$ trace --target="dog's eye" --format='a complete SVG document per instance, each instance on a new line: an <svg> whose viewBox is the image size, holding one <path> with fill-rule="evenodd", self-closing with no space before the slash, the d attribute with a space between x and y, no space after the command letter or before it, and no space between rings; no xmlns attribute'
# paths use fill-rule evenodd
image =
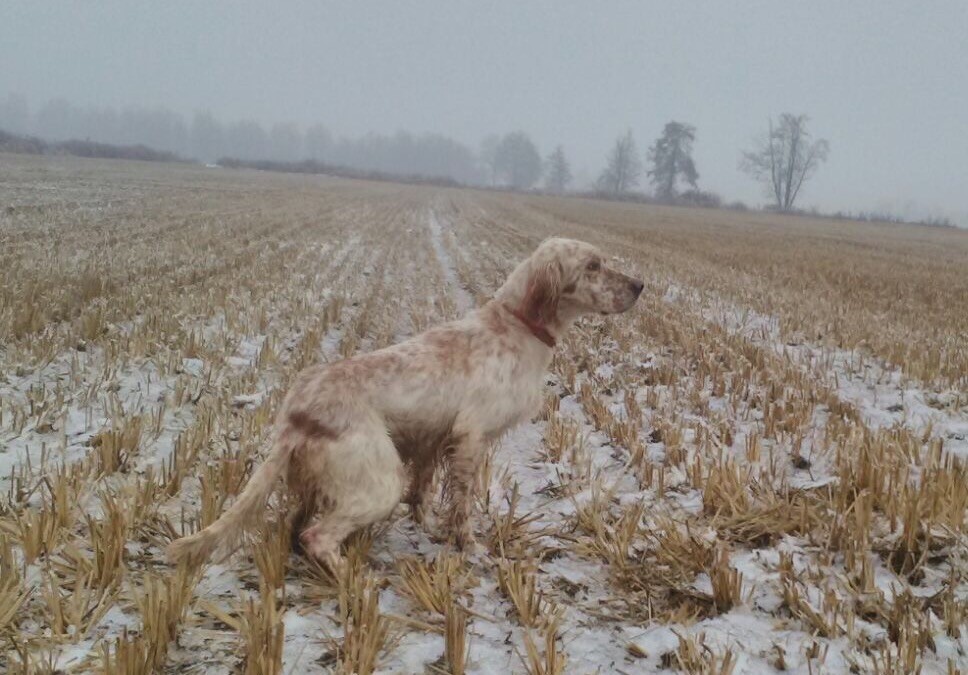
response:
<svg viewBox="0 0 968 675"><path fill-rule="evenodd" d="M601 266L601 262L597 260L591 260L586 266L587 271L596 271L600 270Z"/></svg>

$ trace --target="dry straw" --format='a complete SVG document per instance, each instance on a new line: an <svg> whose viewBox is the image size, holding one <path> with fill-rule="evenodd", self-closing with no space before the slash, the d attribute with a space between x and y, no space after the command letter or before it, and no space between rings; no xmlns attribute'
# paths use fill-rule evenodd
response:
<svg viewBox="0 0 968 675"><path fill-rule="evenodd" d="M82 668L125 673L182 668L198 654L170 648L184 631L202 630L251 673L279 671L283 612L325 611L340 624L333 665L347 672L370 672L389 662L399 632L443 635L442 671L464 672L475 621L496 621L515 634L522 668L534 674L565 671L559 616L565 606L575 619L692 624L745 604L758 616L813 635L796 658L821 671L831 642L857 672L958 671L939 657L941 640L964 639L968 476L940 425L921 425L899 395L893 428L869 425L853 392L889 390L898 379L939 416L963 416L968 399L968 239L954 230L848 223L778 215L458 191L263 174L55 159L54 190L39 191L32 159L5 158L0 265L0 335L8 336L1 354L0 430L24 458L11 467L0 503L0 635L10 647L0 666L11 672L53 672L58 652L94 644ZM259 570L260 596L230 611L221 608L193 572L166 568L160 551L171 538L210 523L238 493L259 457L287 383L304 366L380 347L458 313L457 287L482 302L535 242L554 233L595 241L646 277L647 289L632 314L585 321L560 340L536 429L542 441L512 457L505 447L487 458L476 485L485 554L415 559L395 546L416 534L397 512L389 536L365 533L349 542L336 569L317 569L292 555L281 511L252 526L251 542L225 565L248 579ZM729 674L746 645L723 645L700 626L683 631L678 648L664 655L629 655L688 672ZM470 604L478 578L498 586L507 618ZM597 595L556 575L551 560L596 570ZM380 593L406 596L414 615L394 617L380 611ZM438 258L426 215L436 208L451 270ZM135 629L98 628L112 608L138 616ZM756 595L772 595L774 611L748 601L755 584ZM780 651L769 658L786 665L796 656ZM736 568L742 554L764 562ZM234 630L215 630L213 616Z"/></svg>

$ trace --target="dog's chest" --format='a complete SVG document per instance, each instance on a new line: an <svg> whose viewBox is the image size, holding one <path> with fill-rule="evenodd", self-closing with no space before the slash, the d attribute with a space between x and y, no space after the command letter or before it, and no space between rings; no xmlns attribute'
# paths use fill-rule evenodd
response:
<svg viewBox="0 0 968 675"><path fill-rule="evenodd" d="M545 385L545 371L525 363L511 364L509 368L495 367L482 376L481 385L475 395L471 397L467 404L478 408L478 415L482 422L482 426L489 435L499 435L510 428L527 420L537 411L540 406Z"/></svg>

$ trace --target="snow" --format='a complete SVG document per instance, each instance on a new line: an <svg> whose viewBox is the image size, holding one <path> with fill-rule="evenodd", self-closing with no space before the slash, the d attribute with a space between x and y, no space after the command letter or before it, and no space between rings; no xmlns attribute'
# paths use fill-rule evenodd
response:
<svg viewBox="0 0 968 675"><path fill-rule="evenodd" d="M37 469L42 453L47 453L45 460L71 463L85 456L89 450L89 440L101 430L109 426L114 415L136 415L151 412L175 386L178 375L161 376L153 362L146 359L134 360L117 370L109 370L104 366L102 349L91 349L82 353L66 352L58 355L43 367L23 375L8 374L5 382L0 381L0 399L23 406L30 390L41 388L49 391L63 384L63 390L68 397L61 416L50 421L50 427L29 426L20 434L8 427L0 429L0 490L6 490L14 468L29 465ZM166 408L162 423L162 435L155 439L142 439L145 444L159 446L191 422L190 410ZM105 393L89 400L85 393L94 385L100 385ZM79 383L71 383L72 362L76 358L81 379ZM143 447L144 455L155 454L156 448ZM102 380L106 372L110 379Z"/></svg>
<svg viewBox="0 0 968 675"><path fill-rule="evenodd" d="M702 636L719 654L730 648L737 658L734 673L776 673L775 656L782 651L787 673L814 673L821 667L804 656L804 647L817 639L827 651L824 672L848 672L851 667L843 653L851 648L844 639L819 639L773 616L781 602L774 586L780 550L793 553L795 569L803 572L815 559L800 540L785 537L776 548L734 552L729 563L742 573L750 600L725 614L689 625L654 625L611 617L614 594L605 563L571 550L563 540L547 537L540 542L557 550L540 564L539 582L546 591L559 585L569 592L550 593L564 610L559 630L568 661L567 673L658 672L684 636ZM956 408L957 395L919 385L891 366L854 351L784 341L778 320L672 285L665 297L669 303L698 303L705 318L766 347L833 387L840 397L856 406L867 424L881 429L901 425L942 440L947 453L968 457L968 410ZM578 398L552 385L560 394L559 414L578 423L589 472L602 487L584 487L574 495L550 499L543 490L566 468L538 457L547 423L532 421L512 431L495 449L491 507L501 513L508 508L501 498L510 481L519 485L519 514L538 513L531 529L565 526L577 508L596 498L596 490L608 489L617 509L644 502L688 514L702 511L702 496L678 470L669 470L664 497L639 487L626 469L627 454L590 425ZM162 378L150 362L132 362L112 375L113 399L71 401L51 430L30 428L16 437L5 430L0 451L0 490L14 467L39 458L42 445L57 449L57 458L73 462L88 451L86 442L110 421L112 405L129 414L150 411L160 397L173 392L179 376L195 383L204 378L208 366L203 358L183 358L180 373ZM513 609L497 589L494 558L479 550L466 557L480 582L470 590L465 604L474 612L469 625L469 673L520 672L524 632L512 617ZM325 672L324 657L343 634L332 618L336 612L334 599L311 605L300 601L305 584L291 572L286 591L292 603L282 616L285 625L284 672ZM374 544L370 564L383 571L390 571L401 555L434 556L445 544L435 541L400 509ZM189 622L181 631L178 648L183 662L192 661L209 673L231 672L238 637L233 631L199 630ZM79 358L87 375L102 371L101 354L97 350L59 355L38 371L24 375L8 374L0 386L1 397L21 403L32 386L68 379L72 359ZM226 604L251 595L252 563L240 552L226 563L209 565L195 596ZM443 653L444 641L440 634L410 629L381 661L380 672L421 673ZM450 293L462 313L475 304L460 282L455 262L444 243L453 227L435 206L426 215L430 239ZM167 459L178 432L195 419L191 405L165 411L162 433L143 447L134 464L139 471ZM650 367L658 358L644 345L623 365L607 343L601 353L591 354L593 367L578 378L620 378L622 365ZM232 369L253 370L266 336L239 336L237 352L226 360ZM264 374L231 399L236 408L259 407L278 383ZM339 324L331 327L319 343L322 360L336 359L345 326L359 310L348 305ZM936 636L937 653L924 664L929 673L947 659L964 660L965 641ZM380 591L381 610L392 615L413 615L412 603L389 585ZM101 620L94 631L117 633L137 620L116 605ZM77 666L95 644L90 638L64 648L57 657L57 667ZM795 475L790 482L799 487L821 486L832 480L819 457L810 474ZM898 577L875 560L874 578L878 590L892 595ZM661 441L645 445L648 456L660 462L667 449ZM618 418L628 415L622 400L616 396L607 406ZM742 447L749 429L739 426L732 448ZM710 592L709 576L699 575L695 588ZM31 584L39 579L39 569L31 565L25 577ZM349 237L338 256L358 246L358 239ZM929 594L936 588L929 579L917 593ZM644 407L646 430L654 412ZM628 649L633 643L644 656L636 657ZM710 400L713 411L724 403ZM882 627L870 626L874 638Z"/></svg>
<svg viewBox="0 0 968 675"><path fill-rule="evenodd" d="M445 229L449 231L451 226L441 215L437 209L432 207L428 212L427 220L431 235L431 241L436 255L443 269L444 276L453 296L456 298L457 308L460 314L464 314L476 306L473 298L460 282L453 259L443 244L443 240Z"/></svg>
<svg viewBox="0 0 968 675"><path fill-rule="evenodd" d="M968 401L959 402L961 394L957 391L931 388L907 378L900 369L858 349L849 350L814 344L801 340L789 341L781 333L779 319L739 306L710 294L686 289L671 283L663 299L669 303L695 303L708 320L745 337L754 344L766 347L833 387L840 399L856 407L865 423L872 428L889 428L901 426L943 441L943 451L961 459L968 459Z"/></svg>

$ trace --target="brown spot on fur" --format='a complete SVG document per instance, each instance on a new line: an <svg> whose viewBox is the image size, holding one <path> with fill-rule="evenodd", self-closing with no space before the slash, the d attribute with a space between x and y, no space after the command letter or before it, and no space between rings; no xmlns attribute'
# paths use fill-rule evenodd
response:
<svg viewBox="0 0 968 675"><path fill-rule="evenodd" d="M306 413L302 411L294 411L289 414L288 419L291 425L308 437L313 438L323 438L333 440L337 438L338 434L331 428L314 419Z"/></svg>
<svg viewBox="0 0 968 675"><path fill-rule="evenodd" d="M557 316L558 308L561 292L561 282L562 272L560 264L556 261L540 265L532 274L528 281L524 296L519 311L540 325L544 326L554 322Z"/></svg>
<svg viewBox="0 0 968 675"><path fill-rule="evenodd" d="M498 335L505 335L509 333L509 327L507 322L502 318L498 312L489 311L482 314L482 318L485 325L494 333Z"/></svg>
<svg viewBox="0 0 968 675"><path fill-rule="evenodd" d="M446 368L468 374L471 372L471 365L469 356L471 352L470 336L463 332L451 329L439 329L425 333L425 342L435 348L440 361Z"/></svg>

